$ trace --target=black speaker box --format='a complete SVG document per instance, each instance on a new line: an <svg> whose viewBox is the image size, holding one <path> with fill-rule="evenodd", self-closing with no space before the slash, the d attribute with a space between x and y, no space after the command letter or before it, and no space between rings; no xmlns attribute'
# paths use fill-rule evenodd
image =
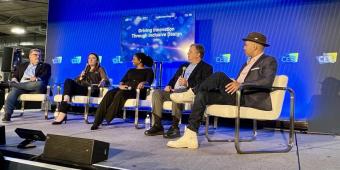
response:
<svg viewBox="0 0 340 170"><path fill-rule="evenodd" d="M109 152L109 143L104 142L91 139L63 136L59 135L47 134L47 138L42 157L43 161L44 160L66 164L74 164L85 165L89 165L106 160L107 160Z"/></svg>
<svg viewBox="0 0 340 170"><path fill-rule="evenodd" d="M4 51L2 59L2 63L1 70L3 72L11 72L12 64L13 54L14 50L13 52L14 49L10 47L4 47L3 51L4 49Z"/></svg>

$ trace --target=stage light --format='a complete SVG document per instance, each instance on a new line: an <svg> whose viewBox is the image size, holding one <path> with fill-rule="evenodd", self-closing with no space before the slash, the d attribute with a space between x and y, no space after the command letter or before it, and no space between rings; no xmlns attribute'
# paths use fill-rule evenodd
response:
<svg viewBox="0 0 340 170"><path fill-rule="evenodd" d="M35 44L32 42L21 42L20 45L23 46L33 46Z"/></svg>
<svg viewBox="0 0 340 170"><path fill-rule="evenodd" d="M11 30L12 33L22 35L20 34L25 34L26 32L27 31L23 28L19 27L13 27Z"/></svg>

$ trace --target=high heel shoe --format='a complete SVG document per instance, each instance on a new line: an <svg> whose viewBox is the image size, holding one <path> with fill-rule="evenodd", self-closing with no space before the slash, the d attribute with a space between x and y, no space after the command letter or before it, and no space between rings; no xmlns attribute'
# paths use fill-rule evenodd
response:
<svg viewBox="0 0 340 170"><path fill-rule="evenodd" d="M59 125L63 123L65 120L65 125L67 122L67 115L65 115L65 116L60 122L56 121L54 121L53 120L52 125Z"/></svg>
<svg viewBox="0 0 340 170"><path fill-rule="evenodd" d="M91 130L97 130L98 128L98 126L96 125L92 125L91 128Z"/></svg>

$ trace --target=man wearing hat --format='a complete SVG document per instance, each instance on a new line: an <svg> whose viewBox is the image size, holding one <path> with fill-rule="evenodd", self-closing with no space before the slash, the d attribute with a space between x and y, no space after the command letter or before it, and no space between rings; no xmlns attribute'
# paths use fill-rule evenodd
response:
<svg viewBox="0 0 340 170"><path fill-rule="evenodd" d="M269 46L266 41L266 37L262 34L257 32L253 32L243 39L244 43L244 53L249 57L247 62L242 67L238 75L236 80L230 79L225 73L219 72L213 74L198 86L188 90L187 92L179 93L173 93L170 97L175 103L180 103L194 100L192 111L189 118L189 124L185 130L184 135L176 141L169 141L167 144L168 147L179 148L198 148L198 144L197 135L201 120L207 105L217 104L228 105L235 105L236 101L236 97L235 93L241 85L249 85L272 86L277 70L277 63L275 58L264 54L264 48ZM270 92L261 90L254 90L250 91L244 91L241 101L241 106L250 107L263 110L272 110L271 103Z"/></svg>

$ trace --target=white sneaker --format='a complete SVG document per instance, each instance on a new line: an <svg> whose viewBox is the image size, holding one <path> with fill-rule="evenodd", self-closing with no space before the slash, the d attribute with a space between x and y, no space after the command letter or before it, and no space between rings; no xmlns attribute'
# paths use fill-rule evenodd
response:
<svg viewBox="0 0 340 170"><path fill-rule="evenodd" d="M193 102L195 95L190 87L186 92L178 93L172 93L170 96L170 98L173 102L178 103L189 103Z"/></svg>
<svg viewBox="0 0 340 170"><path fill-rule="evenodd" d="M167 144L168 147L175 148L183 148L198 149L198 142L197 133L187 128L185 128L185 131L183 136L177 140L173 141L169 141Z"/></svg>

